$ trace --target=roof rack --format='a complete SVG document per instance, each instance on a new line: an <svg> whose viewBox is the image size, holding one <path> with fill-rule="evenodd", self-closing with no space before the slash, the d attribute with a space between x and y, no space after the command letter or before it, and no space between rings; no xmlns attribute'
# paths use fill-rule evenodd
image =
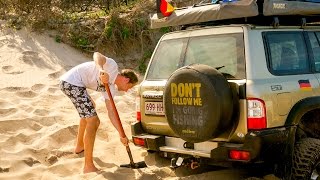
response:
<svg viewBox="0 0 320 180"><path fill-rule="evenodd" d="M222 20L204 22L181 25L181 30L183 30L193 26L203 27L206 26L229 25L234 24L250 24L260 26L271 26L274 28L278 28L281 26L299 26L302 28L304 28L308 26L320 26L320 15L318 16L269 16L257 15L259 16L252 17L238 18Z"/></svg>
<svg viewBox="0 0 320 180"><path fill-rule="evenodd" d="M171 26L183 26L187 27L197 25L214 25L237 24L249 24L269 26L276 28L283 25L301 26L302 28L309 24L318 25L316 22L320 22L320 3L306 2L311 0L298 0L294 1L284 0L233 0L235 2L225 2L230 0L221 0L216 3L207 3L198 5L194 5L176 9L170 16L166 17L162 16L161 13L157 13L150 16L150 28L152 29Z"/></svg>

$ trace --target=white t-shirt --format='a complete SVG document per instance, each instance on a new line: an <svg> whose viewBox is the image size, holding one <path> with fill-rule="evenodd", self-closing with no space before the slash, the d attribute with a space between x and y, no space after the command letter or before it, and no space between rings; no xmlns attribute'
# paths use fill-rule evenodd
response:
<svg viewBox="0 0 320 180"><path fill-rule="evenodd" d="M83 87L93 90L97 91L101 91L99 87L99 81L100 83L99 74L99 69L96 65L94 61L90 61L78 65L74 67L60 77L60 79L69 83L76 86ZM112 95L113 97L116 91L116 88L114 83L117 76L119 74L118 67L117 63L112 59L106 57L106 62L103 66L103 69L108 73L109 77L109 87ZM105 99L109 99L108 94L104 91L103 90L102 94Z"/></svg>

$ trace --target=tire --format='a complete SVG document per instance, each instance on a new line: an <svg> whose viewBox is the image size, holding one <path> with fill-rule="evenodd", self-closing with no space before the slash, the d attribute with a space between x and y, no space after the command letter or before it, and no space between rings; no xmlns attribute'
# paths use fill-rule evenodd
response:
<svg viewBox="0 0 320 180"><path fill-rule="evenodd" d="M293 158L293 163L291 179L302 180L319 179L319 175L317 179L316 177L311 178L311 175L315 176L316 172L319 174L320 158L320 141L319 139L309 138L304 138L297 142L294 149Z"/></svg>
<svg viewBox="0 0 320 180"><path fill-rule="evenodd" d="M214 138L227 128L231 126L231 121L234 107L232 91L228 82L222 74L210 66L198 64L194 64L189 66L183 67L175 71L169 78L165 87L164 94L164 103L167 120L170 127L179 137L188 142L196 143L205 141Z"/></svg>

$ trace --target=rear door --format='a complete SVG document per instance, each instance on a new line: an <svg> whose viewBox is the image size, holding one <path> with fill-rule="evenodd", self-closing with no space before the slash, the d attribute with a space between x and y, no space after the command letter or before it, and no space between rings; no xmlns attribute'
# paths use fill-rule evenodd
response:
<svg viewBox="0 0 320 180"><path fill-rule="evenodd" d="M231 79L245 79L244 48L243 31L242 27L239 26L235 27L222 27L206 28L183 31L168 34L163 37L158 44L150 61L144 81L141 83L139 92L140 98L140 110L142 126L147 133L154 134L175 136L168 124L165 115L163 103L163 91L167 80L172 73L177 69L183 66L195 63L205 64L219 69L220 73L228 74Z"/></svg>
<svg viewBox="0 0 320 180"><path fill-rule="evenodd" d="M275 94L274 98L272 98L275 112L269 113L274 115L272 119L268 119L268 127L284 126L284 121L279 121L279 119L285 119L290 111L294 104L302 99L319 94L318 90L319 88L319 83L313 72L312 64L312 60L309 53L308 41L308 37L305 32L300 30L295 31L289 30L291 31L272 31L264 33L265 41L267 48L268 69L274 76L274 82L277 82L277 89L271 89Z"/></svg>
<svg viewBox="0 0 320 180"><path fill-rule="evenodd" d="M320 82L320 30L318 31L308 31L306 32L308 39L309 54L311 61L312 69L315 75Z"/></svg>

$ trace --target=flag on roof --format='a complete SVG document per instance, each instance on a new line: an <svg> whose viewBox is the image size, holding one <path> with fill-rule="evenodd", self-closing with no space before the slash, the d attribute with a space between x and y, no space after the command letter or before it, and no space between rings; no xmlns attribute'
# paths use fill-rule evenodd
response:
<svg viewBox="0 0 320 180"><path fill-rule="evenodd" d="M169 3L165 0L161 0L160 5L160 10L163 15L166 16L166 17L171 15L174 10L174 7Z"/></svg>

